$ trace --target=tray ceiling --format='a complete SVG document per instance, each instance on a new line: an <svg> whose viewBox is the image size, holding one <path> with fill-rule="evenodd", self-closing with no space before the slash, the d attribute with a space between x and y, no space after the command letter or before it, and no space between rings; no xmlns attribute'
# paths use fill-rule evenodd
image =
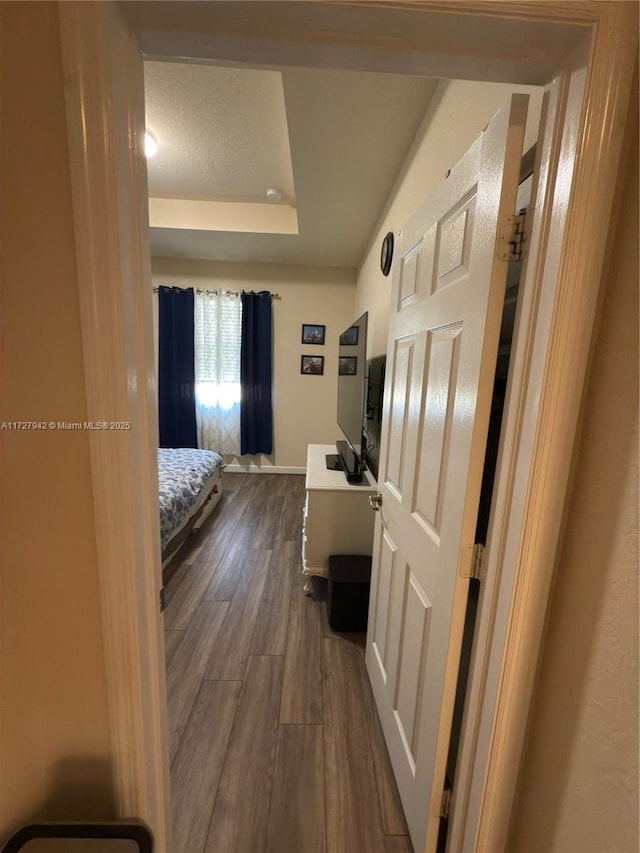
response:
<svg viewBox="0 0 640 853"><path fill-rule="evenodd" d="M146 123L158 142L159 152L148 164L152 253L156 256L357 267L431 99L437 81L416 76L308 68L253 68L186 62L145 61ZM269 186L279 188L284 198L278 203L267 202L265 193Z"/></svg>

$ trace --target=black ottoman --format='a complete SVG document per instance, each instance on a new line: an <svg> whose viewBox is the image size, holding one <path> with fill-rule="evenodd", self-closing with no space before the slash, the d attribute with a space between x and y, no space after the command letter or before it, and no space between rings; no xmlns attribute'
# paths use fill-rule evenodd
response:
<svg viewBox="0 0 640 853"><path fill-rule="evenodd" d="M357 555L330 555L328 562L328 581L327 600L328 620L331 628L336 631L349 632L366 632L370 589L372 557Z"/></svg>

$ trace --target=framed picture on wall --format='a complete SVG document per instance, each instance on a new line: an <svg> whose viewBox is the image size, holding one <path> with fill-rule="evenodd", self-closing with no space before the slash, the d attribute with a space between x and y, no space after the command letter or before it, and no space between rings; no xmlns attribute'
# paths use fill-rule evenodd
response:
<svg viewBox="0 0 640 853"><path fill-rule="evenodd" d="M324 356L301 355L301 374L312 375L323 375L324 371Z"/></svg>
<svg viewBox="0 0 640 853"><path fill-rule="evenodd" d="M345 356L339 356L339 375L357 375L357 357Z"/></svg>
<svg viewBox="0 0 640 853"><path fill-rule="evenodd" d="M341 335L339 339L339 346L355 346L358 344L359 330L359 326L352 326L344 332Z"/></svg>
<svg viewBox="0 0 640 853"><path fill-rule="evenodd" d="M325 341L325 326L316 324L302 324L302 344L309 345L324 345Z"/></svg>

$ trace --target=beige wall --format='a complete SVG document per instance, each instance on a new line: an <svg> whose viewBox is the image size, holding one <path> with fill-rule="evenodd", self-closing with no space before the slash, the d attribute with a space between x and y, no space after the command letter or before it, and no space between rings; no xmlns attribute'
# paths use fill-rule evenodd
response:
<svg viewBox="0 0 640 853"><path fill-rule="evenodd" d="M541 88L461 81L441 81L438 86L393 190L389 202L360 265L357 282L356 313L369 312L369 356L386 352L389 304L393 272L385 279L379 265L382 238L389 231L398 232L438 184L443 180L448 169L460 158L498 110L505 104L511 92L525 92L531 95L525 150L534 144L542 100Z"/></svg>
<svg viewBox="0 0 640 853"><path fill-rule="evenodd" d="M214 288L223 287L234 290L267 290L278 293L282 298L273 302L273 356L274 452L269 456L251 458L251 465L302 468L306 465L306 450L309 443L332 443L341 436L336 424L338 335L354 320L355 284L355 271L340 269L286 266L273 264L248 264L154 258L152 262L153 285L193 286L197 288ZM326 325L325 346L302 346L301 341L302 322ZM300 374L300 358L302 354L324 355L324 376L304 376ZM248 456L236 460L245 465L250 461Z"/></svg>
<svg viewBox="0 0 640 853"><path fill-rule="evenodd" d="M602 314L587 393L573 487L567 510L567 522L530 726L530 735L523 765L509 848L514 853L578 853L635 853L639 849L638 820L638 277L638 117L636 88L629 125L634 134L621 184L625 192L618 198L623 215L614 236L612 260L606 274Z"/></svg>
<svg viewBox="0 0 640 853"><path fill-rule="evenodd" d="M16 825L37 816L47 818L113 817L107 707L87 432L1 430L0 664L0 839ZM0 421L83 421L86 413L68 158L56 3L0 3L0 84L1 88L0 207L2 306L0 325Z"/></svg>

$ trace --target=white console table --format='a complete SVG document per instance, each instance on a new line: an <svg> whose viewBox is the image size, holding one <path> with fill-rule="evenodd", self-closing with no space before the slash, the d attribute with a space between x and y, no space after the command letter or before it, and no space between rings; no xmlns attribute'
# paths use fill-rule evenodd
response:
<svg viewBox="0 0 640 853"><path fill-rule="evenodd" d="M336 445L309 445L307 454L306 491L302 537L302 561L305 578L304 593L310 594L310 575L328 577L328 557L333 554L351 554L372 555L375 514L369 505L368 496L377 492L377 485L369 471L364 471L362 484L348 484L344 472L327 469L325 456L336 453Z"/></svg>

